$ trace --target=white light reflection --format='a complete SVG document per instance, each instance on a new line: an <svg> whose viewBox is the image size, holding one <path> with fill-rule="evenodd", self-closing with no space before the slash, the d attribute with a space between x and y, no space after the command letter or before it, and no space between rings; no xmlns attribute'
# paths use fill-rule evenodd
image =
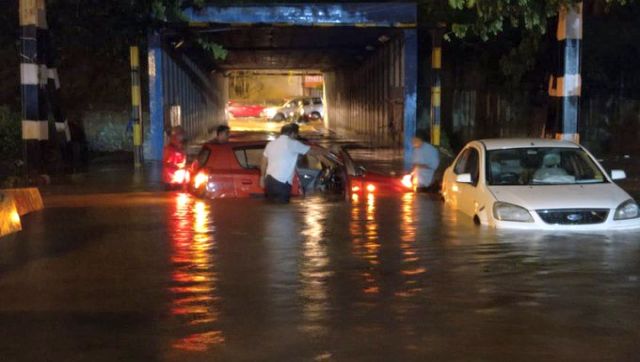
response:
<svg viewBox="0 0 640 362"><path fill-rule="evenodd" d="M303 248L303 255L301 269L301 277L302 287L301 294L304 300L303 308L304 330L316 334L320 333L324 334L328 332L327 328L320 323L327 320L328 300L328 292L327 279L334 273L328 269L329 258L328 260L327 249L324 239L326 220L329 211L326 203L320 202L311 202L305 205L304 226L302 233L304 237Z"/></svg>
<svg viewBox="0 0 640 362"><path fill-rule="evenodd" d="M404 282L402 287L395 295L402 297L410 297L418 294L422 289L419 282L421 275L425 273L426 269L421 265L416 242L416 229L417 219L415 207L415 193L405 193L401 200L400 245L402 252L402 268L401 272Z"/></svg>

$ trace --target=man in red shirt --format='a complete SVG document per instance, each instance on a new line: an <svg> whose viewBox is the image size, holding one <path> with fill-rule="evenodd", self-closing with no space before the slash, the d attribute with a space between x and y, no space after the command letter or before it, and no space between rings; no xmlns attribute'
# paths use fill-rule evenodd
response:
<svg viewBox="0 0 640 362"><path fill-rule="evenodd" d="M183 143L184 139L184 132L181 126L177 126L172 129L169 139L169 143L164 147L163 154L163 181L167 186L177 185L181 185L187 182L188 178L186 170L186 154Z"/></svg>

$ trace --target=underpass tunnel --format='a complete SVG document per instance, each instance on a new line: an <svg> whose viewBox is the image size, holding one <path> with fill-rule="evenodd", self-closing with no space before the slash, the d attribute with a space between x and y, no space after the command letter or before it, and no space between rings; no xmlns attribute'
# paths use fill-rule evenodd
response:
<svg viewBox="0 0 640 362"><path fill-rule="evenodd" d="M349 3L345 4L308 4L257 6L250 5L229 7L209 6L199 10L186 9L185 16L190 21L149 31L149 92L151 120L151 134L146 155L147 159L160 159L166 130L180 123L191 140L205 134L217 125L228 122L229 114L225 111L230 101L243 97L250 101L275 104L293 96L321 96L323 105L322 125L339 136L355 137L376 146L405 147L405 161L410 160L411 138L415 133L416 116L417 42L415 26L416 4L402 3ZM270 84L266 78L282 82Z"/></svg>

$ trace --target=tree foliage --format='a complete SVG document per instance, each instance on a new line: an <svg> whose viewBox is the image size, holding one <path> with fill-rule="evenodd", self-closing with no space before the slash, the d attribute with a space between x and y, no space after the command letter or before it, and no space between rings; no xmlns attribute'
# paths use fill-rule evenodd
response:
<svg viewBox="0 0 640 362"><path fill-rule="evenodd" d="M467 41L494 42L506 42L509 46L499 59L500 70L510 84L517 84L529 72L533 70L541 59L541 52L549 52L548 42L553 38L546 35L550 31L554 33L559 10L563 7L573 7L582 1L574 0L441 0L438 6L428 15L437 17L448 24L448 31L444 38L450 40L454 38L463 39ZM632 4L633 0L593 0L584 2L583 9L585 16L597 14L604 15L617 12L623 6Z"/></svg>
<svg viewBox="0 0 640 362"><path fill-rule="evenodd" d="M472 34L486 40L499 34L508 28L517 28L542 35L547 31L549 19L557 16L559 9L563 7L572 7L583 1L577 0L448 0L449 7L453 10L456 21L451 24L451 30L457 37L463 37ZM587 5L608 8L613 5L627 5L632 0L594 0Z"/></svg>

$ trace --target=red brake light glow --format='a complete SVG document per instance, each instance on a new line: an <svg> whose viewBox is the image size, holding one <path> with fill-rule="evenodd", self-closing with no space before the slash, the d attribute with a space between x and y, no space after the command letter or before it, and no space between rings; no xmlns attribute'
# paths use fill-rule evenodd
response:
<svg viewBox="0 0 640 362"><path fill-rule="evenodd" d="M174 184L181 184L185 182L185 180L188 180L188 171L187 171L183 169L179 169L174 172L174 173L171 179L171 183Z"/></svg>
<svg viewBox="0 0 640 362"><path fill-rule="evenodd" d="M207 182L208 178L208 175L202 171L201 171L197 173L194 179L194 184L195 188L199 188L202 185Z"/></svg>

